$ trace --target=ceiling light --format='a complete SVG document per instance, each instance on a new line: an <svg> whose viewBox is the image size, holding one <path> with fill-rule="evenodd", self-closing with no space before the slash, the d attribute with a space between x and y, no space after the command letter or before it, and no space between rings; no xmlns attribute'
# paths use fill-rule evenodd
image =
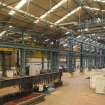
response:
<svg viewBox="0 0 105 105"><path fill-rule="evenodd" d="M105 3L105 0L93 0L93 1Z"/></svg>
<svg viewBox="0 0 105 105"><path fill-rule="evenodd" d="M76 45L74 46L73 47L73 48L77 48L79 46Z"/></svg>
<svg viewBox="0 0 105 105"><path fill-rule="evenodd" d="M98 8L93 8L88 6L84 6L84 8L95 11L100 11L105 12L105 10L102 10Z"/></svg>
<svg viewBox="0 0 105 105"><path fill-rule="evenodd" d="M81 9L81 7L78 7L72 11L60 19L55 22L56 25L68 18L68 17L72 15Z"/></svg>
<svg viewBox="0 0 105 105"><path fill-rule="evenodd" d="M49 43L52 45L55 43L53 42Z"/></svg>
<svg viewBox="0 0 105 105"><path fill-rule="evenodd" d="M97 8L92 8L88 6L84 6L86 9L95 10L99 11L101 9Z"/></svg>
<svg viewBox="0 0 105 105"><path fill-rule="evenodd" d="M80 35L78 36L76 37L79 38L82 36Z"/></svg>
<svg viewBox="0 0 105 105"><path fill-rule="evenodd" d="M45 40L46 42L50 40L48 39Z"/></svg>
<svg viewBox="0 0 105 105"><path fill-rule="evenodd" d="M21 0L15 7L16 10L19 10L20 9L26 4L28 0ZM8 14L10 15L14 15L16 12L17 11L11 10Z"/></svg>
<svg viewBox="0 0 105 105"><path fill-rule="evenodd" d="M0 33L0 37L1 37L8 31L3 31Z"/></svg>
<svg viewBox="0 0 105 105"><path fill-rule="evenodd" d="M70 25L78 25L78 22L68 22L70 23L65 23L59 24L59 26L63 26Z"/></svg>
<svg viewBox="0 0 105 105"><path fill-rule="evenodd" d="M97 38L99 39L102 38L98 36Z"/></svg>
<svg viewBox="0 0 105 105"><path fill-rule="evenodd" d="M28 40L26 39L31 39L33 37L27 36L22 39Z"/></svg>
<svg viewBox="0 0 105 105"><path fill-rule="evenodd" d="M62 46L66 47L68 46L68 45L67 43Z"/></svg>
<svg viewBox="0 0 105 105"><path fill-rule="evenodd" d="M92 43L95 43L97 41L92 41Z"/></svg>
<svg viewBox="0 0 105 105"><path fill-rule="evenodd" d="M10 28L14 27L10 25L9 28Z"/></svg>
<svg viewBox="0 0 105 105"><path fill-rule="evenodd" d="M84 41L88 41L90 39L88 38Z"/></svg>
<svg viewBox="0 0 105 105"><path fill-rule="evenodd" d="M96 11L100 11L105 12L105 10L102 10L98 8L94 8L86 6L84 7L87 9L88 9Z"/></svg>
<svg viewBox="0 0 105 105"><path fill-rule="evenodd" d="M88 31L88 28L85 28L85 31Z"/></svg>
<svg viewBox="0 0 105 105"><path fill-rule="evenodd" d="M54 26L55 25L50 25L50 28L53 28Z"/></svg>
<svg viewBox="0 0 105 105"><path fill-rule="evenodd" d="M51 13L55 11L56 9L60 7L65 3L68 1L66 0L62 0L54 6L48 11L41 16L40 16L38 20L34 21L34 23L37 23L41 20L39 19L43 19Z"/></svg>
<svg viewBox="0 0 105 105"><path fill-rule="evenodd" d="M93 36L95 36L95 33L92 33L94 34L90 34Z"/></svg>
<svg viewBox="0 0 105 105"><path fill-rule="evenodd" d="M69 31L65 33L66 35L70 33Z"/></svg>
<svg viewBox="0 0 105 105"><path fill-rule="evenodd" d="M97 18L97 23L100 23L101 21L101 19L99 18Z"/></svg>

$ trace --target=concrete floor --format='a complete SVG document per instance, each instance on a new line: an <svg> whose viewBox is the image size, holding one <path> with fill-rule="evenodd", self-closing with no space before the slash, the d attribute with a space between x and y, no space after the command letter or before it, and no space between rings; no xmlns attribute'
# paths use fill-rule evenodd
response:
<svg viewBox="0 0 105 105"><path fill-rule="evenodd" d="M19 87L17 86L13 86L15 87L9 87L1 89L0 90L0 96L12 93L18 92L19 91Z"/></svg>
<svg viewBox="0 0 105 105"><path fill-rule="evenodd" d="M85 76L81 74L82 75L77 75L73 77L70 76L70 74L64 74L63 78L64 84L65 85L59 88L54 92L50 95L46 96L46 100L36 105L105 105L105 95L101 95L94 93L96 92L90 89L89 88L89 79L86 79L86 76Z"/></svg>

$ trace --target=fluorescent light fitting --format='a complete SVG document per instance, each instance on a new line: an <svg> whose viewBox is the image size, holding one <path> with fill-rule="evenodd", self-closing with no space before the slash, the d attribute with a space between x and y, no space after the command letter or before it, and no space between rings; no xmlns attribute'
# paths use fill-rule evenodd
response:
<svg viewBox="0 0 105 105"><path fill-rule="evenodd" d="M87 9L97 11L103 11L104 13L105 10L102 10L98 8L94 8L87 6L83 6Z"/></svg>
<svg viewBox="0 0 105 105"><path fill-rule="evenodd" d="M97 20L97 23L100 23L101 21L101 19L99 17Z"/></svg>
<svg viewBox="0 0 105 105"><path fill-rule="evenodd" d="M50 28L53 28L54 26L55 25L50 25Z"/></svg>
<svg viewBox="0 0 105 105"><path fill-rule="evenodd" d="M74 46L72 47L75 48L78 46L76 45Z"/></svg>
<svg viewBox="0 0 105 105"><path fill-rule="evenodd" d="M81 9L80 5L79 7L78 7L63 17L55 22L56 25L63 21L75 13Z"/></svg>
<svg viewBox="0 0 105 105"><path fill-rule="evenodd" d="M88 28L85 28L85 31L88 31Z"/></svg>
<svg viewBox="0 0 105 105"><path fill-rule="evenodd" d="M30 36L25 36L24 38L20 38L22 41L22 39L27 40L33 38Z"/></svg>
<svg viewBox="0 0 105 105"><path fill-rule="evenodd" d="M23 38L26 40L31 38L33 37L27 36Z"/></svg>
<svg viewBox="0 0 105 105"><path fill-rule="evenodd" d="M92 43L95 43L95 41L92 41Z"/></svg>
<svg viewBox="0 0 105 105"><path fill-rule="evenodd" d="M78 36L76 37L79 38L82 36L80 35Z"/></svg>
<svg viewBox="0 0 105 105"><path fill-rule="evenodd" d="M50 40L48 39L45 40L46 42Z"/></svg>
<svg viewBox="0 0 105 105"><path fill-rule="evenodd" d="M10 28L14 27L10 25L9 28Z"/></svg>
<svg viewBox="0 0 105 105"><path fill-rule="evenodd" d="M69 45L66 43L62 46L67 47Z"/></svg>
<svg viewBox="0 0 105 105"><path fill-rule="evenodd" d="M69 31L65 33L66 35L70 33Z"/></svg>
<svg viewBox="0 0 105 105"><path fill-rule="evenodd" d="M94 8L87 6L83 6L87 9L94 10L101 10L98 8Z"/></svg>
<svg viewBox="0 0 105 105"><path fill-rule="evenodd" d="M16 10L19 10L20 9L26 4L28 0L21 0L15 7ZM17 11L11 10L8 14L10 15L14 15L16 12Z"/></svg>
<svg viewBox="0 0 105 105"><path fill-rule="evenodd" d="M84 41L88 41L90 39L88 38Z"/></svg>
<svg viewBox="0 0 105 105"><path fill-rule="evenodd" d="M55 43L53 42L49 43L52 45Z"/></svg>
<svg viewBox="0 0 105 105"><path fill-rule="evenodd" d="M58 25L60 26L64 26L72 24L74 25L78 25L78 23L76 22L71 22L67 23L63 23Z"/></svg>
<svg viewBox="0 0 105 105"><path fill-rule="evenodd" d="M96 38L101 39L101 37L99 36Z"/></svg>
<svg viewBox="0 0 105 105"><path fill-rule="evenodd" d="M3 31L0 33L0 37L1 37L8 31Z"/></svg>
<svg viewBox="0 0 105 105"><path fill-rule="evenodd" d="M39 19L43 19L51 13L54 12L54 11L68 1L66 0L62 0L54 6L48 11L46 12L41 16L40 16L38 20L34 21L34 23L37 23L41 20Z"/></svg>
<svg viewBox="0 0 105 105"><path fill-rule="evenodd" d="M93 1L105 3L105 0L93 0Z"/></svg>

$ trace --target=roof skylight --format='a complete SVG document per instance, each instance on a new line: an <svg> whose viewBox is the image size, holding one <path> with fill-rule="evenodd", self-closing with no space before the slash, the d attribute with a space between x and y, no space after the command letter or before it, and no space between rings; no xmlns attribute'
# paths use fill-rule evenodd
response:
<svg viewBox="0 0 105 105"><path fill-rule="evenodd" d="M21 0L15 7L16 10L18 10L22 8L28 1L29 0ZM7 14L12 15L13 15L17 12L13 10L12 10Z"/></svg>
<svg viewBox="0 0 105 105"><path fill-rule="evenodd" d="M54 6L48 11L43 14L43 15L39 17L40 18L33 23L38 23L40 19L43 19L51 13L54 12L54 11L68 1L66 0L62 0Z"/></svg>
<svg viewBox="0 0 105 105"><path fill-rule="evenodd" d="M60 23L75 13L81 9L81 7L78 7L72 11L60 19L55 22L56 25Z"/></svg>

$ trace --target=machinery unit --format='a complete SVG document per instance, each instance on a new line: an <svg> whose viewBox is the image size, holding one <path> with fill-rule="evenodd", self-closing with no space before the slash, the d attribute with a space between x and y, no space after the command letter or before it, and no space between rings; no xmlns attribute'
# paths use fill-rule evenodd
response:
<svg viewBox="0 0 105 105"><path fill-rule="evenodd" d="M54 73L41 74L36 76L32 76L18 77L13 78L9 79L1 79L0 82L0 88L2 88L12 86L16 86L16 85L20 87L20 91L15 93L8 94L3 96L0 96L0 105L4 105L4 103L5 103L16 100L17 98L17 100L22 98L26 96L31 94L35 94L35 86L40 85L38 84L47 85L50 83L53 83L54 85L54 81L58 80L59 81L55 82L59 84L61 81L61 77L62 75L61 74L63 73L59 72L52 72ZM44 94L39 96L41 96L41 97L45 96Z"/></svg>

